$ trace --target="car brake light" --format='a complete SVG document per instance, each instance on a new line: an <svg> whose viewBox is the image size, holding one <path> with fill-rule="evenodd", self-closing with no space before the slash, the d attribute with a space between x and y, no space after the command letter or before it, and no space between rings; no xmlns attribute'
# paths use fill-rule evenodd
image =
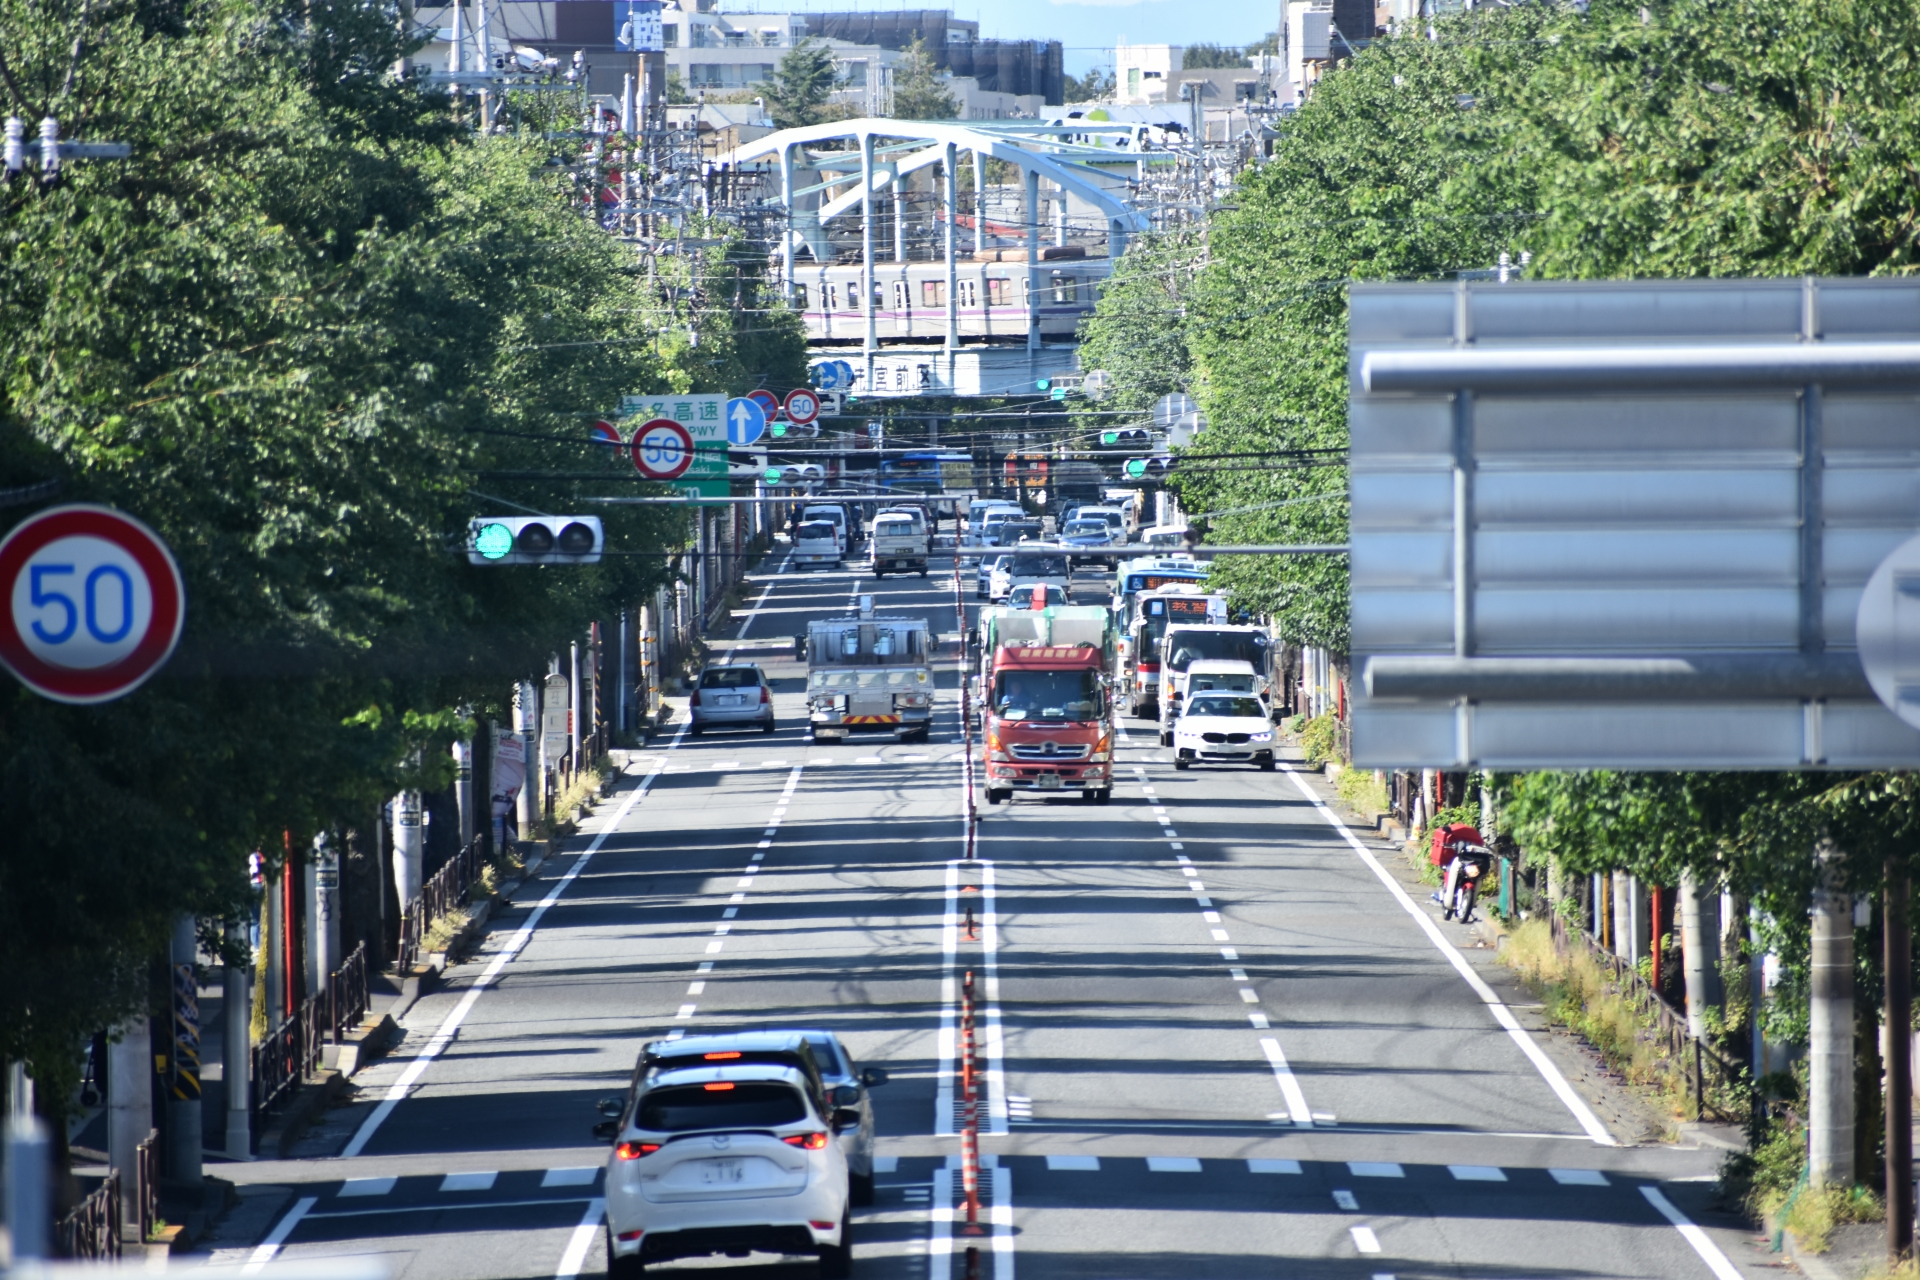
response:
<svg viewBox="0 0 1920 1280"><path fill-rule="evenodd" d="M650 1154L660 1149L661 1144L629 1141L620 1143L615 1149L616 1157L622 1160L630 1160L640 1158Z"/></svg>
<svg viewBox="0 0 1920 1280"><path fill-rule="evenodd" d="M782 1140L787 1144L808 1150L823 1150L827 1144L827 1136L825 1132L813 1132L812 1133L785 1135Z"/></svg>
<svg viewBox="0 0 1920 1280"><path fill-rule="evenodd" d="M760 700L763 705L770 702L770 689L763 685L761 688L761 696Z"/></svg>
<svg viewBox="0 0 1920 1280"><path fill-rule="evenodd" d="M738 1051L725 1051L702 1054L703 1059L708 1061L738 1059L743 1055Z"/></svg>
<svg viewBox="0 0 1920 1280"><path fill-rule="evenodd" d="M827 1220L810 1220L810 1224L814 1229L824 1231L832 1230L837 1225L831 1221Z"/></svg>
<svg viewBox="0 0 1920 1280"><path fill-rule="evenodd" d="M730 1082L717 1082L715 1083L708 1083L703 1086L704 1090L709 1091L732 1091L735 1087L734 1083Z"/></svg>
<svg viewBox="0 0 1920 1280"><path fill-rule="evenodd" d="M644 1230L635 1230L621 1233L617 1237L620 1242L629 1242L638 1240L642 1238L644 1234Z"/></svg>

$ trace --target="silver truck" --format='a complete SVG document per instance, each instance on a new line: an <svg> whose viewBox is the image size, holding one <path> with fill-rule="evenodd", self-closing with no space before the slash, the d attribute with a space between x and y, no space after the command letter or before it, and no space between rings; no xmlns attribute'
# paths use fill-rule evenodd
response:
<svg viewBox="0 0 1920 1280"><path fill-rule="evenodd" d="M808 709L811 734L816 740L843 739L855 734L896 734L901 741L927 740L932 718L935 688L931 661L935 640L924 619L875 617L872 596L862 595L857 617L811 622L805 640Z"/></svg>
<svg viewBox="0 0 1920 1280"><path fill-rule="evenodd" d="M876 579L888 573L916 572L923 577L928 573L927 541L923 522L917 531L914 519L904 512L882 512L873 520L871 541L872 553L871 562Z"/></svg>

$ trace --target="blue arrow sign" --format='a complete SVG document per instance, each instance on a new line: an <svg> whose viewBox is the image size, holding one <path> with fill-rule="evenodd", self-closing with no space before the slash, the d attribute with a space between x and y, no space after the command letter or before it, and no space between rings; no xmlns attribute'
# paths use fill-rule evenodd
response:
<svg viewBox="0 0 1920 1280"><path fill-rule="evenodd" d="M746 398L735 398L728 401L725 412L727 434L730 444L737 446L749 445L759 440L766 430L767 422L765 410L756 402Z"/></svg>

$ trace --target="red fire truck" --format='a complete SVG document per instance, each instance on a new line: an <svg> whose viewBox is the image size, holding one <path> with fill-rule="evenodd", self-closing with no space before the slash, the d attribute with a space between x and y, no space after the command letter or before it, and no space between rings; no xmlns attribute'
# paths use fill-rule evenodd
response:
<svg viewBox="0 0 1920 1280"><path fill-rule="evenodd" d="M983 690L984 775L987 803L997 805L1019 791L1046 793L1078 790L1084 802L1105 804L1111 799L1114 728L1106 671L1107 654L1092 644L1012 644L999 646L991 666L991 686Z"/></svg>

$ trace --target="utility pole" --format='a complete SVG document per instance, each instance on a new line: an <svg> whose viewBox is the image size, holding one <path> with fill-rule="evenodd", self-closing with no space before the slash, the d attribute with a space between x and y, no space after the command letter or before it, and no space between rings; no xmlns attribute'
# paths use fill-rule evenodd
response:
<svg viewBox="0 0 1920 1280"><path fill-rule="evenodd" d="M332 845L328 833L323 831L314 837L312 856L308 859L309 915L311 925L308 947L307 987L310 993L322 993L328 989L333 969L341 957L338 903L339 864L338 852Z"/></svg>
<svg viewBox="0 0 1920 1280"><path fill-rule="evenodd" d="M1840 853L1829 840L1823 840L1818 848L1819 880L1812 901L1811 990L1809 1050L1809 1176L1812 1186L1852 1187L1856 1177L1854 1147L1853 995L1854 975L1853 916L1851 898L1838 886Z"/></svg>
<svg viewBox="0 0 1920 1280"><path fill-rule="evenodd" d="M582 707L580 675L580 647L577 640L570 643L570 668L568 740L569 773L578 773L582 764L582 746L581 715Z"/></svg>
<svg viewBox="0 0 1920 1280"><path fill-rule="evenodd" d="M1693 871L1683 871L1679 878L1678 894L1689 1034L1696 1039L1704 1039L1706 1010L1719 1003L1717 985L1719 952L1718 895L1702 893L1698 877Z"/></svg>
<svg viewBox="0 0 1920 1280"><path fill-rule="evenodd" d="M122 1024L110 1045L108 1080L109 1106L109 1163L118 1176L123 1241L139 1245L142 1213L137 1150L153 1130L152 1097L153 1058L149 1018L143 1013Z"/></svg>
<svg viewBox="0 0 1920 1280"><path fill-rule="evenodd" d="M474 774L472 743L465 739L455 739L451 745L456 770L455 795L459 816L460 841L463 847L471 843L474 838L476 826L475 815ZM471 714L471 708L462 708L462 715Z"/></svg>
<svg viewBox="0 0 1920 1280"><path fill-rule="evenodd" d="M1888 1260L1895 1267L1907 1261L1913 1252L1915 1196L1912 1168L1912 1026L1910 879L1905 860L1892 854L1885 859L1884 924L1885 1023L1886 1031L1885 1182Z"/></svg>
<svg viewBox="0 0 1920 1280"><path fill-rule="evenodd" d="M173 1178L197 1187L202 1182L202 1097L197 969L198 949L195 917L184 913L177 917L170 950L171 1006L171 1049L168 1057L170 1078L167 1155Z"/></svg>
<svg viewBox="0 0 1920 1280"><path fill-rule="evenodd" d="M405 790L394 797L394 826L392 840L394 882L404 930L408 913L421 894L423 875L423 854L422 799L418 790Z"/></svg>
<svg viewBox="0 0 1920 1280"><path fill-rule="evenodd" d="M536 688L532 681L521 681L515 687L513 707L513 728L523 745L525 775L515 802L516 829L521 839L529 839L536 811L533 804L532 794L542 775L543 763L535 736L539 719Z"/></svg>
<svg viewBox="0 0 1920 1280"><path fill-rule="evenodd" d="M223 996L224 1022L222 1073L226 1104L225 1149L229 1160L240 1161L251 1160L250 1116L251 1112L251 948L248 929L244 921L234 920L227 924L228 949L248 954L248 964L226 963Z"/></svg>

